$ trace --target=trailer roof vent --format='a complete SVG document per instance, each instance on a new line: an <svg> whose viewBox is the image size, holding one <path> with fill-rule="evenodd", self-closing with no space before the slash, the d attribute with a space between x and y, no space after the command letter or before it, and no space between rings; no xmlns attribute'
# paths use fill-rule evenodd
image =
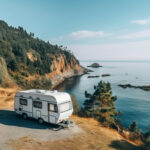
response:
<svg viewBox="0 0 150 150"><path fill-rule="evenodd" d="M54 90L53 93L57 93L57 90Z"/></svg>
<svg viewBox="0 0 150 150"><path fill-rule="evenodd" d="M36 90L36 93L43 94L44 94L44 91L40 90Z"/></svg>

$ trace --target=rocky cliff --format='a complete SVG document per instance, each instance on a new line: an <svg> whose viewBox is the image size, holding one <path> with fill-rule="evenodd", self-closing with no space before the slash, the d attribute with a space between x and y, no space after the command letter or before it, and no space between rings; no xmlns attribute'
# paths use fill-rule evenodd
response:
<svg viewBox="0 0 150 150"><path fill-rule="evenodd" d="M73 56L69 58L71 59L69 61L68 63L64 55L62 55L56 58L52 61L52 65L50 67L52 72L45 75L52 80L52 86L54 87L56 86L63 81L65 80L63 79L69 78L75 76L79 76L87 72L86 71L81 65L80 67L80 64L78 62Z"/></svg>

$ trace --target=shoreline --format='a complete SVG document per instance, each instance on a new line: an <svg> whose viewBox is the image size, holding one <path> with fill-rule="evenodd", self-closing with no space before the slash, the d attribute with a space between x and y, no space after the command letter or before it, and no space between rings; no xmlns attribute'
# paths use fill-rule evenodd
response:
<svg viewBox="0 0 150 150"><path fill-rule="evenodd" d="M52 82L55 84L52 85L51 90L54 90L60 85L68 79L75 77L79 77L89 73L90 71L91 73L91 70L83 67L82 65L81 67L80 65L81 69L78 73L74 73L73 74L74 70L67 72L67 75L62 75L64 74L59 75L61 74L55 76L59 76L60 80L57 81L57 79Z"/></svg>
<svg viewBox="0 0 150 150"><path fill-rule="evenodd" d="M56 89L67 80L71 78L78 77L80 77L86 74L81 74L83 75L76 75L68 77L66 77L63 79L59 81L58 82L58 83L53 86L52 86L51 90L55 90Z"/></svg>
<svg viewBox="0 0 150 150"><path fill-rule="evenodd" d="M118 86L124 89L129 88L131 88L140 89L144 91L150 91L150 86L149 85L137 86L129 84L119 84Z"/></svg>

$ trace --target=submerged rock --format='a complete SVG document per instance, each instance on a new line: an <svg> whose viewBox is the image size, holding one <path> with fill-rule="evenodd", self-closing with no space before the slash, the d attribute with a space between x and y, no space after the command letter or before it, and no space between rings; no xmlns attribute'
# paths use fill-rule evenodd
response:
<svg viewBox="0 0 150 150"><path fill-rule="evenodd" d="M88 78L97 78L101 76L96 75L94 76L88 76Z"/></svg>
<svg viewBox="0 0 150 150"><path fill-rule="evenodd" d="M110 74L102 74L102 77L106 77L111 75Z"/></svg>

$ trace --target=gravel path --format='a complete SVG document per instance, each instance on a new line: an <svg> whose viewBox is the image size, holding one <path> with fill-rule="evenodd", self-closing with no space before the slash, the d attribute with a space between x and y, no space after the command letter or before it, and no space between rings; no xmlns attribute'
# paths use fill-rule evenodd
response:
<svg viewBox="0 0 150 150"><path fill-rule="evenodd" d="M82 131L83 130L76 125L73 125L75 126L68 129L63 129L56 131L52 130L55 128L58 128L58 126L56 126L49 124L44 123L43 125L38 124L36 120L28 119L29 120L24 120L13 111L11 110L0 110L0 150L10 150L11 148L7 146L7 141L14 139L12 140L26 136L28 136L34 139L40 140L41 141L45 141L69 138L73 137L73 135Z"/></svg>

